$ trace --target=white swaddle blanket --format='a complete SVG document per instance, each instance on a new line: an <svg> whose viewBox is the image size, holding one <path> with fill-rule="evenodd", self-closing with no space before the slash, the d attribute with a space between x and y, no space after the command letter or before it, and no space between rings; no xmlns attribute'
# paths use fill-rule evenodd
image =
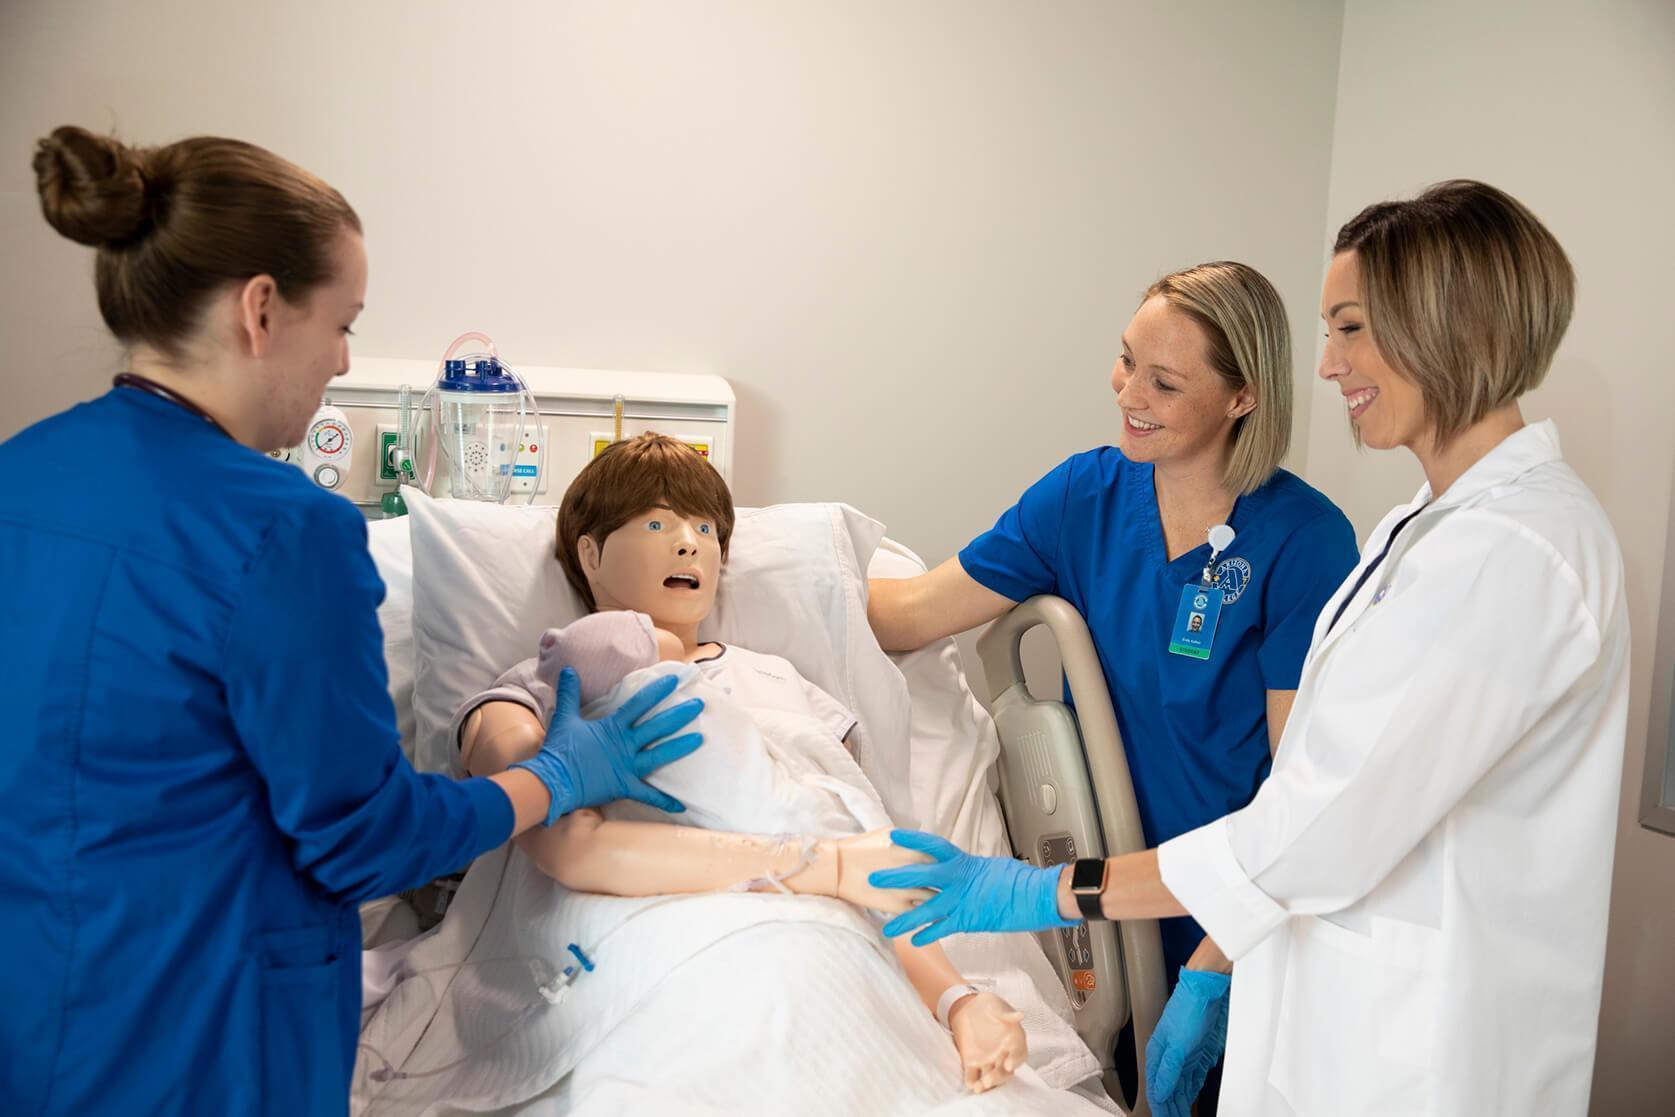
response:
<svg viewBox="0 0 1675 1117"><path fill-rule="evenodd" d="M818 897L742 892L671 897L623 898L570 892L508 845L476 861L440 927L408 944L366 954L366 1005L352 1097L355 1113L484 1112L523 1105L555 1086L689 963L702 968L706 951L746 931L762 944L819 930L832 951L822 964L844 963L875 975L880 966L906 986L891 950L865 915L846 903ZM785 710L745 706L691 665L679 665L680 685L665 705L700 696L707 705L692 727L705 735L702 749L655 772L649 781L683 802L687 811L673 816L630 801L610 804L606 816L671 822L728 831L827 837L861 833L891 824L874 790L826 720ZM998 990L1024 1012L1037 1084L1067 1085L1098 1071L1094 1059L1021 974ZM737 1027L725 1035L692 1038L694 1043L773 1043L775 1005L739 1004ZM538 987L575 959L568 945L577 944L595 966L567 988L559 1004L547 1004ZM592 717L614 709L646 683L671 671L666 663L632 673L585 712ZM925 1059L951 1055L952 1045L933 1023L919 1041ZM723 999L734 976L718 972L703 979ZM378 1081L373 1073L387 1066L412 1077ZM922 1010L908 989L907 1012ZM787 973L782 985L798 986L797 974ZM835 1013L839 1006L822 1003L814 1011ZM796 995L806 1000L820 988L812 986Z"/></svg>
<svg viewBox="0 0 1675 1117"><path fill-rule="evenodd" d="M689 729L703 734L704 744L694 753L652 772L647 781L683 803L685 812L669 814L633 801L616 802L605 808L606 817L643 819L734 832L839 838L892 825L875 789L825 720L813 713L736 702L723 685L705 676L696 665L663 663L631 672L619 684L583 712L590 719L614 711L645 685L673 672L682 681L659 710L692 698L703 699L705 708Z"/></svg>

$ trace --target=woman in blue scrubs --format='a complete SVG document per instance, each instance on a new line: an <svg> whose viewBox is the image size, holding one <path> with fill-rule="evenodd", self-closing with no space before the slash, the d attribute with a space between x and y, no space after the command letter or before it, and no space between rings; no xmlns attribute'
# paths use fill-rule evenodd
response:
<svg viewBox="0 0 1675 1117"><path fill-rule="evenodd" d="M71 127L42 140L34 161L44 215L60 233L96 248L100 313L126 351L126 370L106 395L33 425L0 446L0 751L0 1108L9 1114L344 1113L361 1008L358 903L455 871L515 834L579 807L629 797L679 809L640 777L698 746L694 734L655 743L696 716L696 703L633 723L672 690L674 679L646 687L626 717L582 722L568 671L550 731L533 761L491 779L459 781L414 772L400 753L376 613L383 594L355 507L262 452L299 443L330 379L348 370L347 337L364 300L366 263L357 216L335 189L259 147L211 137L140 151ZM98 459L97 483L82 487L66 469Z"/></svg>
<svg viewBox="0 0 1675 1117"><path fill-rule="evenodd" d="M1169 275L1150 287L1126 329L1112 379L1121 424L1120 443L1071 456L1030 487L993 527L952 558L917 579L872 581L868 619L885 649L903 652L990 621L1033 594L1055 594L1072 602L1088 624L1112 697L1148 845L1166 841L1246 805L1265 777L1295 692L1316 616L1358 559L1352 526L1326 497L1282 468L1292 427L1290 342L1283 304L1269 281L1244 264L1216 261ZM1230 964L1189 918L1161 921L1166 968L1225 974ZM1193 977L1174 996L1200 996L1207 1012L1225 1012L1226 979ZM1232 541L1217 551L1207 539L1218 524L1232 528ZM1219 595L1200 595L1206 568Z"/></svg>

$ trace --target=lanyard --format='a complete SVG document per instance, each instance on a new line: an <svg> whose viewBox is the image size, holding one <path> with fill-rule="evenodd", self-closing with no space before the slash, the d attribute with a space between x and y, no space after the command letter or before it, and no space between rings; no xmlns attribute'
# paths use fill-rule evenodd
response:
<svg viewBox="0 0 1675 1117"><path fill-rule="evenodd" d="M1396 524L1387 539L1384 547L1376 558L1363 569L1350 592L1343 598L1323 636L1329 635L1348 606L1368 579L1386 558L1396 538L1406 525L1428 506L1427 503L1409 514Z"/></svg>
<svg viewBox="0 0 1675 1117"><path fill-rule="evenodd" d="M1214 586L1218 580L1214 572L1216 562L1220 555L1231 546L1237 535L1228 522L1212 526L1206 534L1211 553L1202 573L1202 584L1205 588Z"/></svg>
<svg viewBox="0 0 1675 1117"><path fill-rule="evenodd" d="M217 431L231 439L230 433L215 419L207 412L195 403L165 386L142 376L124 371L113 378L113 386L129 388L144 392L173 404L205 421Z"/></svg>
<svg viewBox="0 0 1675 1117"><path fill-rule="evenodd" d="M1224 591L1216 585L1215 562L1236 537L1234 531L1228 524L1220 524L1210 529L1208 536L1211 555L1202 572L1200 585L1189 583L1183 587L1174 627L1171 633L1168 649L1171 654L1202 660L1211 659L1215 633L1224 601Z"/></svg>

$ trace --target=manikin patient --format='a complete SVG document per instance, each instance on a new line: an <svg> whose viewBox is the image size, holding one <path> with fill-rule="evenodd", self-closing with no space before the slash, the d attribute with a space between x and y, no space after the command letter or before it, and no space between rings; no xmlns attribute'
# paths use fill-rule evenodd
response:
<svg viewBox="0 0 1675 1117"><path fill-rule="evenodd" d="M880 911L900 911L923 896L871 888L867 873L918 857L888 843L889 818L842 742L856 721L834 698L808 682L784 659L697 640L698 627L710 611L732 528L732 501L719 474L689 446L661 435L645 435L612 445L578 474L560 505L557 558L593 615L543 635L537 655L504 673L494 687L465 702L454 720L462 769L476 776L495 772L537 751L556 702L578 702L591 714L611 707L675 663L686 693L703 697L705 747L659 771L650 781L688 806L683 814L666 815L633 803L577 812L516 840L534 864L572 890L631 896L730 890L743 886L834 897ZM891 943L903 970L929 1012L950 1029L968 1087L981 1092L1006 1081L1027 1055L1020 1014L998 996L969 987L937 945L916 949L904 938ZM706 793L719 777L730 781L734 795ZM563 666L575 674L555 686Z"/></svg>

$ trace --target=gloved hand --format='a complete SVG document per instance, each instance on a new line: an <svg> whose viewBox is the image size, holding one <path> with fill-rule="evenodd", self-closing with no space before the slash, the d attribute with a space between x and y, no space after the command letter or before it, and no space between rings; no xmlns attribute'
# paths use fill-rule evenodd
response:
<svg viewBox="0 0 1675 1117"><path fill-rule="evenodd" d="M1065 920L1058 913L1057 893L1062 867L1041 869L1009 857L985 857L970 855L939 836L917 831L893 830L890 837L896 845L931 855L931 864L880 870L869 875L868 883L881 888L934 888L939 894L888 922L882 932L889 938L923 927L911 940L914 946L925 946L955 932L994 931L1029 931L1074 925L1078 920Z"/></svg>
<svg viewBox="0 0 1675 1117"><path fill-rule="evenodd" d="M1209 971L1190 970L1183 967L1176 987L1146 1048L1146 1093L1156 1117L1188 1117L1207 1076L1221 1056L1226 1043L1231 976Z"/></svg>
<svg viewBox="0 0 1675 1117"><path fill-rule="evenodd" d="M539 778L552 795L546 826L573 810L629 798L675 814L685 809L679 801L645 783L643 778L656 769L690 754L702 744L701 734L687 734L654 744L690 723L704 707L699 698L686 701L639 722L640 718L671 694L679 683L673 674L647 684L612 714L595 720L582 719L579 712L579 679L569 667L560 673L554 712L541 750L534 757L509 766L527 769Z"/></svg>

